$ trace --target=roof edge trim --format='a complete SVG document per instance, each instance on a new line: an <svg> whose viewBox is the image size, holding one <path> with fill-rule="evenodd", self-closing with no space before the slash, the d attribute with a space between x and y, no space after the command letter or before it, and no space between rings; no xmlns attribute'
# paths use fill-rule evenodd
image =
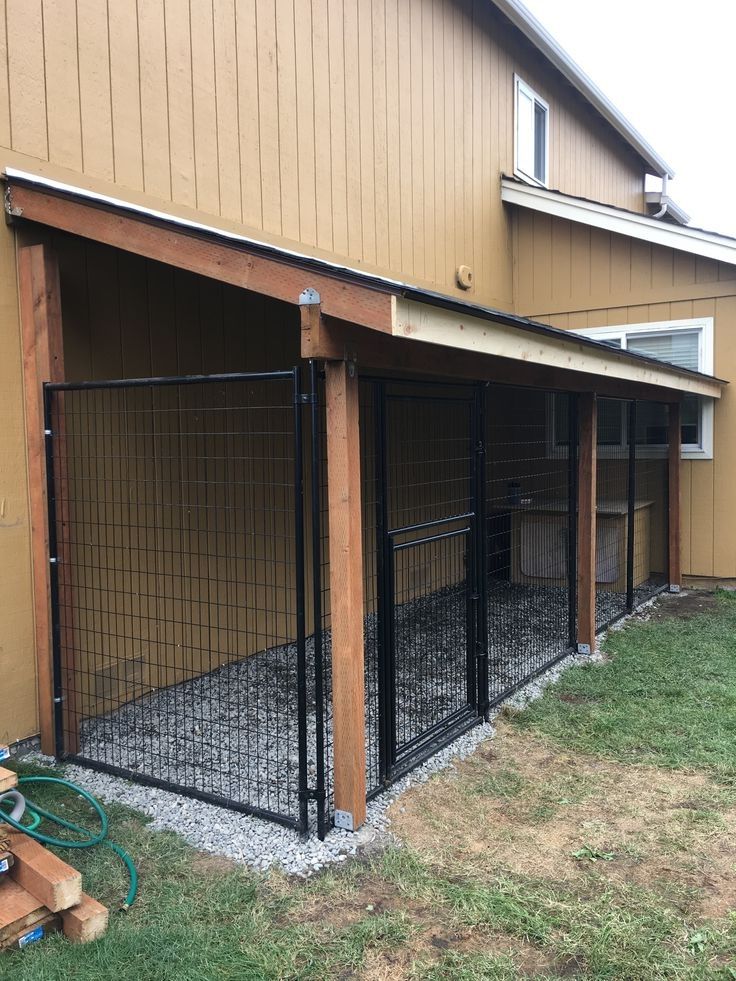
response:
<svg viewBox="0 0 736 981"><path fill-rule="evenodd" d="M736 266L736 239L688 226L666 223L646 215L630 212L547 189L532 187L507 178L501 178L501 199L506 203L582 224L591 226L665 247L701 256Z"/></svg>
<svg viewBox="0 0 736 981"><path fill-rule="evenodd" d="M491 0L494 4L558 70L640 156L652 168L651 172L660 177L674 177L674 171L639 132L613 104L583 70L577 65L544 27L519 0Z"/></svg>

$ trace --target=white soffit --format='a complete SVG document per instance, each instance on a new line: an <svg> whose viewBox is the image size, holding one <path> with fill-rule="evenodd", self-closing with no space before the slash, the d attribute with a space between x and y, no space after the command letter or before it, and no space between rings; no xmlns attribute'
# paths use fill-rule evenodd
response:
<svg viewBox="0 0 736 981"><path fill-rule="evenodd" d="M619 380L667 388L689 393L719 398L723 382L700 375L683 372L664 363L660 365L632 358L603 344L583 344L574 333L559 332L559 336L546 336L472 316L466 316L416 301L397 297L393 334L405 338L548 367L596 375Z"/></svg>
<svg viewBox="0 0 736 981"><path fill-rule="evenodd" d="M501 197L505 203L529 209L552 216L595 227L614 233L642 240L649 243L701 256L736 266L736 239L695 228L681 226L583 199L577 198L503 178L501 184Z"/></svg>

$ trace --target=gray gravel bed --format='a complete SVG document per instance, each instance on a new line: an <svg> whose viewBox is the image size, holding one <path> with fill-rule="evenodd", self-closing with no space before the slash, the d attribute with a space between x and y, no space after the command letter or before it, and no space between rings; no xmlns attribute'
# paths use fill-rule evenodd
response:
<svg viewBox="0 0 736 981"><path fill-rule="evenodd" d="M228 857L262 872L277 865L287 873L308 876L322 868L385 842L390 833L387 809L404 791L472 754L478 745L494 736L493 719L505 705L521 709L535 699L571 665L590 662L591 657L572 654L524 686L494 710L490 724L477 725L369 803L366 824L355 834L333 828L322 843L314 835L304 840L296 832L255 817L75 765L65 765L66 776L107 802L119 802L151 816L151 828L174 830L199 849ZM181 685L147 696L149 709L155 705L158 713L141 714L141 702L125 706L112 718L99 719L84 734L86 752L111 745L108 741L129 728L132 737L138 724L145 729L122 744L132 760L146 761L146 745L155 758L171 745L196 749L229 719L234 719L246 707L268 720L274 689L254 694L251 689L254 680L267 687L269 677L278 688L294 673L286 645L262 661L260 667L247 668L249 660L225 667L230 683L245 672L248 699L239 688L240 696L205 698L221 686L216 673L195 679L184 692ZM186 718L196 731L180 734L168 727L163 729L165 711L199 699L206 701ZM269 753L284 769L276 772L292 786L294 773L289 754L277 745L280 730L270 730L258 752ZM238 766L237 746L227 745L229 767ZM518 606L522 596L509 591L504 602ZM528 627L530 636L545 629L540 617L539 627ZM655 599L634 615L646 616ZM188 775L195 779L198 769L190 763ZM561 609L561 597L551 601L553 609ZM309 691L310 711L314 712L314 692ZM367 633L376 626L367 622ZM38 755L39 762L53 762ZM499 630L499 645L504 640ZM311 745L310 760L315 755Z"/></svg>

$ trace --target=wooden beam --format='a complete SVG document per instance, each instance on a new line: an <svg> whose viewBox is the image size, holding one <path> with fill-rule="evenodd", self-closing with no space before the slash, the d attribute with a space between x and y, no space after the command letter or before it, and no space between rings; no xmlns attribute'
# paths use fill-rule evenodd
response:
<svg viewBox="0 0 736 981"><path fill-rule="evenodd" d="M681 559L681 502L680 483L681 461L681 407L679 402L669 404L668 496L668 548L669 580L670 588L678 592L682 584Z"/></svg>
<svg viewBox="0 0 736 981"><path fill-rule="evenodd" d="M109 917L109 910L96 900L83 893L80 902L75 906L61 912L64 934L71 941L77 943L88 943L103 935L107 929Z"/></svg>
<svg viewBox="0 0 736 981"><path fill-rule="evenodd" d="M10 835L10 850L15 860L11 875L18 884L52 912L57 912L75 905L81 901L82 893L82 878L80 873L38 842L23 833L15 832Z"/></svg>
<svg viewBox="0 0 736 981"><path fill-rule="evenodd" d="M334 791L337 822L356 830L365 821L366 805L365 707L364 682L364 610L360 448L358 378L353 363L329 361L325 367L325 390L327 417L327 461L329 516L329 547L331 603L334 758Z"/></svg>
<svg viewBox="0 0 736 981"><path fill-rule="evenodd" d="M61 310L58 264L52 249L47 244L31 245L18 248L18 275L22 338L30 507L34 605L35 643L37 666L39 721L42 750L51 756L55 751L52 646L52 628L50 612L50 575L43 401L43 382L64 380Z"/></svg>
<svg viewBox="0 0 736 981"><path fill-rule="evenodd" d="M16 772L0 766L0 794L4 793L17 787L18 781L18 776Z"/></svg>
<svg viewBox="0 0 736 981"><path fill-rule="evenodd" d="M577 529L578 545L578 580L577 584L578 594L577 608L578 612L578 647L580 651L592 653L595 649L596 624L596 509L597 431L597 403L595 395L588 393L579 396L578 503L578 525Z"/></svg>
<svg viewBox="0 0 736 981"><path fill-rule="evenodd" d="M411 374L443 379L452 378L467 381L490 381L533 388L579 392L595 392L606 397L624 397L663 401L679 400L679 391L649 385L523 362L387 335L323 315L318 321L302 321L301 352L303 357L321 360L343 359L354 360L362 367L400 376Z"/></svg>
<svg viewBox="0 0 736 981"><path fill-rule="evenodd" d="M7 186L11 215L52 227L205 276L294 304L304 289L311 287L319 292L324 313L389 333L393 327L394 297L388 292L368 285L363 286L299 263L299 259L278 258L261 254L257 249L249 250L246 242L218 240L217 230L197 232L154 217L147 217L17 184L9 180Z"/></svg>

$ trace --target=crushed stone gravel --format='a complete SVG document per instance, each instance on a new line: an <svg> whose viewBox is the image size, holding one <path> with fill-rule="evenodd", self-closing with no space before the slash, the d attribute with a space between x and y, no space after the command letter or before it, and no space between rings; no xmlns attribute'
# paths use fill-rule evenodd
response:
<svg viewBox="0 0 736 981"><path fill-rule="evenodd" d="M332 828L323 842L314 835L304 839L294 831L257 818L160 789L146 786L84 767L68 764L64 766L65 775L105 802L123 804L149 816L151 830L173 830L198 849L226 857L262 872L277 866L288 874L309 877L328 865L346 861L349 857L383 845L390 837L388 807L409 788L424 783L434 774L453 766L473 753L480 744L494 737L494 719L505 706L521 710L537 698L571 666L601 660L600 645L593 655L571 654L518 690L491 713L490 722L471 729L410 773L368 804L366 823L357 833ZM655 598L610 629L620 629L633 617L646 619L657 602ZM54 759L35 753L25 757L41 764L54 765Z"/></svg>

